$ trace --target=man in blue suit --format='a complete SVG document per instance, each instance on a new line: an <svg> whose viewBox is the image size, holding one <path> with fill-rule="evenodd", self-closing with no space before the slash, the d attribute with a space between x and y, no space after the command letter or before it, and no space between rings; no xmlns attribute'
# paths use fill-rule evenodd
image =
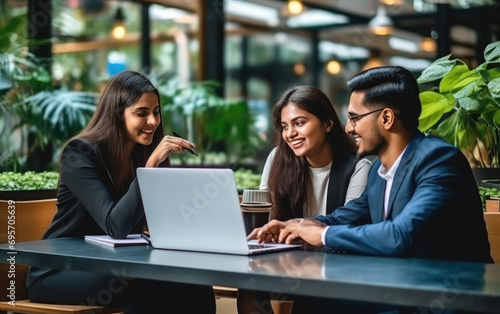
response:
<svg viewBox="0 0 500 314"><path fill-rule="evenodd" d="M417 82L411 73L400 67L380 67L361 72L347 82L352 91L348 108L348 122L345 130L356 139L359 156L377 155L379 160L372 166L365 191L360 197L334 210L331 214L308 220L298 219L283 222L274 220L263 227L252 232L248 237L266 241L291 242L298 238L314 246L324 246L337 252L380 256L424 258L479 262L492 262L479 194L468 161L458 149L440 139L424 136L417 128L421 107Z"/></svg>

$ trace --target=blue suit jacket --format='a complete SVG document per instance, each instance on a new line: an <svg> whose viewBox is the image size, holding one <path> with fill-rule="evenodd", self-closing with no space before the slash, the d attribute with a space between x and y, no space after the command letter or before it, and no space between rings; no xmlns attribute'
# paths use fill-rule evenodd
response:
<svg viewBox="0 0 500 314"><path fill-rule="evenodd" d="M492 262L479 193L468 162L459 150L442 140L425 136L418 132L409 143L395 175L389 199L387 220L383 220L384 196L386 181L378 175L379 161L374 164L370 172L366 189L360 197L337 209L327 216L319 216L317 219L331 226L326 234L326 245L332 249L345 251L351 253L385 256L415 257L482 262Z"/></svg>

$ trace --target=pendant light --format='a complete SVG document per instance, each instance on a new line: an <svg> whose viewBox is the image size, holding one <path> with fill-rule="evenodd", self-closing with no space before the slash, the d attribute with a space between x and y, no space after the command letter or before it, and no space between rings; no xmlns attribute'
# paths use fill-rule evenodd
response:
<svg viewBox="0 0 500 314"><path fill-rule="evenodd" d="M377 13L375 17L370 20L368 25L369 29L373 34L380 35L389 35L394 33L394 24L392 20L387 16L385 8L383 6L379 6L377 10Z"/></svg>
<svg viewBox="0 0 500 314"><path fill-rule="evenodd" d="M288 10L289 13L293 15L297 15L303 12L304 8L303 4L301 1L297 0L289 0L287 4Z"/></svg>
<svg viewBox="0 0 500 314"><path fill-rule="evenodd" d="M111 32L113 38L118 39L122 39L124 38L126 33L125 22L125 17L123 13L122 7L118 7L115 13L114 19L115 23Z"/></svg>

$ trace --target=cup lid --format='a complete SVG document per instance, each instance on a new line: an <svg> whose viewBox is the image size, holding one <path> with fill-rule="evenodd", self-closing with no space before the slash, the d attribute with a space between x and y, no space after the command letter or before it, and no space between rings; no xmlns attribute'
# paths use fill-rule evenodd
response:
<svg viewBox="0 0 500 314"><path fill-rule="evenodd" d="M243 212L252 213L269 213L270 211L270 207L241 207L241 211Z"/></svg>
<svg viewBox="0 0 500 314"><path fill-rule="evenodd" d="M243 207L271 207L272 204L268 202L258 202L246 203L242 202L240 205Z"/></svg>

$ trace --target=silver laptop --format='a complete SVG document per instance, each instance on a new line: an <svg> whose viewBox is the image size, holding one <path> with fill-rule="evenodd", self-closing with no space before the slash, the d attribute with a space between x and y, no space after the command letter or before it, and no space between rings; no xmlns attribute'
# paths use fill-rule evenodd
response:
<svg viewBox="0 0 500 314"><path fill-rule="evenodd" d="M233 171L229 169L168 168L137 168L137 175L146 217L151 237L151 243L153 248L221 253L245 255L284 250L300 247L302 245L286 244L267 244L248 243L241 211Z"/></svg>

